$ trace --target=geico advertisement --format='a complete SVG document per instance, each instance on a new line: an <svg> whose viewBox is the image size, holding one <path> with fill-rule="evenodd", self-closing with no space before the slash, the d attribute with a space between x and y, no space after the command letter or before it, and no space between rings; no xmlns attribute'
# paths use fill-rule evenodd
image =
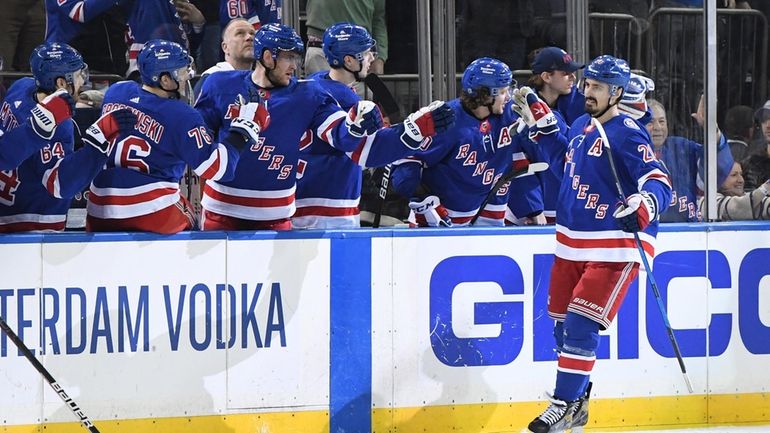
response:
<svg viewBox="0 0 770 433"><path fill-rule="evenodd" d="M225 409L266 407L328 407L329 273L329 243L324 240L264 241L229 241L217 240L129 242L100 242L0 245L6 258L25 255L24 260L5 261L1 274L8 276L0 287L0 313L63 386L95 418L124 418L222 413ZM0 366L14 375L0 375L0 388L15 391L0 394L0 418L12 424L17 417L33 414L33 422L41 413L26 409L45 401L43 408L47 419L72 420L50 389L42 388L39 376L4 333L0 338Z"/></svg>
<svg viewBox="0 0 770 433"><path fill-rule="evenodd" d="M373 403L375 407L401 407L488 402L532 401L541 398L544 390L552 391L555 379L555 356L551 322L546 312L554 234L516 236L428 237L373 239L373 263L385 263L392 253L392 266L373 266L373 281L393 278L389 290L373 290ZM770 297L770 236L765 232L745 232L668 232L660 234L653 272L697 393L765 392L770 384ZM594 394L600 398L687 394L686 388L657 303L650 288L641 289L634 282L614 323L602 336L594 373ZM646 273L642 272L639 277L645 285Z"/></svg>

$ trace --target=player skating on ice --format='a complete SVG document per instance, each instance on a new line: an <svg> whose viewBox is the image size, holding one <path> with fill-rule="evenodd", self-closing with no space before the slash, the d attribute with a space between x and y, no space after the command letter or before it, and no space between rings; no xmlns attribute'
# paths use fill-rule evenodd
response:
<svg viewBox="0 0 770 433"><path fill-rule="evenodd" d="M605 55L596 58L585 68L585 106L587 114L577 119L570 129L556 216L557 243L549 288L548 314L555 322L554 333L558 355L556 383L548 408L528 425L533 433L555 433L584 426L588 420L589 381L599 343L599 331L609 327L621 305L629 285L636 278L642 257L636 245L635 234L640 238L645 253L652 258L658 225L658 216L668 205L671 195L671 185L665 168L655 157L649 137L634 119L619 113L617 106L629 81L630 69L624 60ZM622 189L627 199L624 204L619 197L618 187ZM600 133L600 126L606 133L606 140Z"/></svg>

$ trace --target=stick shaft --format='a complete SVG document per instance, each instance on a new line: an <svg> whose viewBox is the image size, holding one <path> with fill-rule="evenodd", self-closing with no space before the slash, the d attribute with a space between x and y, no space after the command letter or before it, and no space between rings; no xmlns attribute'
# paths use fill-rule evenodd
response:
<svg viewBox="0 0 770 433"><path fill-rule="evenodd" d="M0 327L34 367L46 380L51 387L64 402L67 407L71 410L80 421L83 426L92 433L100 433L96 427L77 404L64 390L57 382L50 373L37 359L26 345L10 327L4 319L0 316Z"/></svg>

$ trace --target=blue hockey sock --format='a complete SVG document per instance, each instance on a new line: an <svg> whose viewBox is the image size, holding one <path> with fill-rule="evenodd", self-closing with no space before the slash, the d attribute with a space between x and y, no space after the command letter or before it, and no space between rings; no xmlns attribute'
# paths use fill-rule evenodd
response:
<svg viewBox="0 0 770 433"><path fill-rule="evenodd" d="M556 384L554 395L558 399L570 402L581 398L585 392L595 360L595 352L599 344L599 324L587 318L568 311L563 327L564 331L562 350L559 355Z"/></svg>

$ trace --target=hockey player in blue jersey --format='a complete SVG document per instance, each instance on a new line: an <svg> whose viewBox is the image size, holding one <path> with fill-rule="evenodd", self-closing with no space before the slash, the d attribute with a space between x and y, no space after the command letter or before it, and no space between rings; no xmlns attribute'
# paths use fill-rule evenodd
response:
<svg viewBox="0 0 770 433"><path fill-rule="evenodd" d="M102 117L82 134L84 146L75 153L74 148L74 123L70 118L72 111L72 95L77 96L81 86L87 82L87 67L79 53L66 44L45 43L35 48L29 60L34 78L21 78L11 86L0 110L0 151L3 155L3 170L0 174L0 232L41 231L62 231L65 227L67 211L72 197L82 191L106 162L111 138L121 130L129 128L137 119L129 112L123 111Z"/></svg>
<svg viewBox="0 0 770 433"><path fill-rule="evenodd" d="M547 104L556 118L559 130L566 136L571 122L584 113L584 97L577 90L575 72L585 66L574 61L570 55L562 49L557 47L545 47L537 51L532 63L532 70L533 74L528 81L529 86L535 90L541 100ZM552 171L537 174L543 188L544 214L549 223L555 223L556 205L561 177ZM547 148L542 150L552 153L558 153L563 155L566 149L566 140L562 140L556 148ZM509 210L507 214L507 221L516 224L520 223L517 217ZM530 119L528 123L532 124L535 119Z"/></svg>
<svg viewBox="0 0 770 433"><path fill-rule="evenodd" d="M315 80L298 80L292 76L298 70L304 48L301 39L290 26L269 24L260 28L254 39L255 67L253 71L226 71L211 75L203 86L196 105L211 130L221 135L238 109L237 100L263 100L271 114L273 126L262 134L259 142L242 155L242 161L232 182L206 182L202 203L204 230L225 229L229 230L258 229L288 230L292 227L290 219L295 211L296 174L302 137L308 130L325 145L342 152L356 152L364 144L418 148L432 135L451 124L452 119L441 104L412 115L402 124L378 132L382 124L381 114L374 104L368 101L359 101L346 113L329 93ZM335 176L328 172L324 182L336 182Z"/></svg>
<svg viewBox="0 0 770 433"><path fill-rule="evenodd" d="M635 232L641 240L645 254L653 256L659 214L667 207L671 194L671 185L664 166L656 159L648 134L631 118L618 112L618 104L629 81L630 71L626 61L604 54L593 60L584 70L585 115L577 119L571 126L556 216L556 247L549 288L548 313L555 322L554 333L558 355L556 383L549 407L529 424L529 430L536 433L554 433L585 425L588 420L589 379L595 363L600 331L608 328L615 317L629 286L637 275L641 258L634 236ZM601 122L610 143L605 143L593 121ZM616 179L611 168L607 146L611 146L613 160L618 169ZM622 203L617 190L618 183L628 198ZM526 101L538 102L533 93L529 93Z"/></svg>
<svg viewBox="0 0 770 433"><path fill-rule="evenodd" d="M465 69L462 80L462 96L447 103L456 114L456 123L450 130L433 138L429 148L415 157L397 162L391 174L393 190L412 200L409 206L414 215L415 223L420 226L466 226L472 220L497 180L512 168L525 168L531 157L525 150L527 138L519 133L519 127L524 127L517 114L513 111L509 93L513 75L506 63L490 58L478 58ZM500 189L481 212L477 225L503 225L509 193L515 197L511 201L515 213L523 217L542 220L542 198L537 177L530 176L515 180Z"/></svg>
<svg viewBox="0 0 770 433"><path fill-rule="evenodd" d="M264 107L256 103L244 104L218 143L212 140L198 112L178 98L189 77L191 60L186 50L176 43L162 40L154 40L147 43L138 56L138 64L143 84L127 81L116 83L109 88L103 101L103 113L128 108L139 118L129 134L121 134L111 150L108 166L92 181L87 208L86 229L90 231L148 231L166 234L195 228L195 218L187 200L179 194L179 183L187 165L202 179L217 181L232 179L242 149L258 144L260 131L268 124L269 118Z"/></svg>
<svg viewBox="0 0 770 433"><path fill-rule="evenodd" d="M300 144L301 153L297 170L296 210L292 218L293 228L356 228L360 226L360 213L359 208L362 180L362 167L353 159L360 159L363 152L343 152L328 145L309 131ZM348 23L339 23L329 27L324 34L323 50L331 69L313 74L307 78L316 81L333 96L342 109L349 110L361 100L351 87L365 78L374 56L372 52L375 42L364 27ZM335 173L334 182L327 181L331 172Z"/></svg>

